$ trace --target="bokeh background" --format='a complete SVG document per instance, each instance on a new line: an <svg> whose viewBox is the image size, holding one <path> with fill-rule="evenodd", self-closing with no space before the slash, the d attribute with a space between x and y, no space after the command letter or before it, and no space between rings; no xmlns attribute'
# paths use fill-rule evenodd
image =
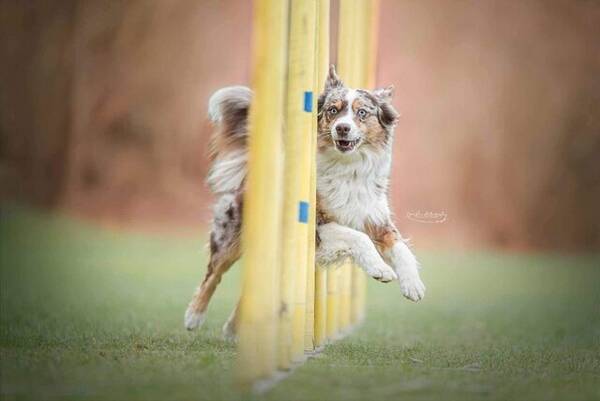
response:
<svg viewBox="0 0 600 401"><path fill-rule="evenodd" d="M395 104L402 115L396 133L391 198L400 229L418 246L438 248L456 247L517 249L600 250L600 4L596 1L502 1L385 0L381 2L377 85L396 85ZM165 1L63 1L57 2L29 1L2 1L0 12L0 188L2 199L77 215L102 223L144 230L201 230L209 218L211 198L203 182L207 167L206 145L210 129L206 116L207 99L214 90L229 84L248 84L252 6L250 1L183 0ZM445 223L427 224L407 219L407 212L446 212Z"/></svg>

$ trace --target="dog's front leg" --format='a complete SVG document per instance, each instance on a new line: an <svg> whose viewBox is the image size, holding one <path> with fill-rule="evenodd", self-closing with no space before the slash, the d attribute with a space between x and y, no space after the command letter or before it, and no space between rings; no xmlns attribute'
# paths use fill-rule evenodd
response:
<svg viewBox="0 0 600 401"><path fill-rule="evenodd" d="M369 236L373 241L384 258L393 268L397 275L401 290L404 296L409 299L416 302L420 300L424 297L426 288L421 279L419 273L419 265L414 255L395 227L391 222L383 225L369 225L365 228Z"/></svg>
<svg viewBox="0 0 600 401"><path fill-rule="evenodd" d="M397 279L397 275L390 266L385 263L372 241L365 233L332 222L325 224L319 225L317 229L319 237L319 243L316 254L317 262L324 265L328 265L337 263L344 259L349 257L370 276L382 282L387 282Z"/></svg>

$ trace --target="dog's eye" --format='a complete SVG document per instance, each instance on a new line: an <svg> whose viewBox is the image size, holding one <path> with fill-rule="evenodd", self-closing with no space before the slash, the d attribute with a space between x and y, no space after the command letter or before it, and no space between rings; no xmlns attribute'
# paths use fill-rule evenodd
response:
<svg viewBox="0 0 600 401"><path fill-rule="evenodd" d="M338 111L336 107L331 107L328 109L328 113L331 115L334 115L338 113Z"/></svg>
<svg viewBox="0 0 600 401"><path fill-rule="evenodd" d="M359 109L357 112L358 117L362 119L364 119L367 115L368 114L366 110L364 109Z"/></svg>

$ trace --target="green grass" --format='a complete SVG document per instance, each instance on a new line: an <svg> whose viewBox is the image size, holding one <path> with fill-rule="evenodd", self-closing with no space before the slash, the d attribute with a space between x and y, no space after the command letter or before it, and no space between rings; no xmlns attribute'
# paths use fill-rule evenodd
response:
<svg viewBox="0 0 600 401"><path fill-rule="evenodd" d="M196 239L120 233L57 217L13 207L2 210L0 229L0 399L5 400L239 400L243 399L290 400L508 400L600 400L600 260L599 256L529 255L508 255L488 253L420 253L428 294L422 303L412 304L402 298L396 285L370 282L368 316L365 324L348 338L327 347L321 357L312 359L264 396L239 395L231 379L235 358L235 346L220 339L220 327L235 302L239 284L239 268L226 276L213 301L207 323L199 332L189 333L182 328L182 314L192 291L203 274L205 257L201 231Z"/></svg>

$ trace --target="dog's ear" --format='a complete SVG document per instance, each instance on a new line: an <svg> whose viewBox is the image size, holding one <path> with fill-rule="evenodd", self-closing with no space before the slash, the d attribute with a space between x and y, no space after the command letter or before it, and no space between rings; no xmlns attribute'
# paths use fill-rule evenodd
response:
<svg viewBox="0 0 600 401"><path fill-rule="evenodd" d="M376 89L372 91L373 96L374 96L380 100L383 101L389 102L392 98L395 90L393 85L391 85L384 88L382 88Z"/></svg>
<svg viewBox="0 0 600 401"><path fill-rule="evenodd" d="M322 111L324 104L326 96L326 95L325 91L324 93L320 94L318 98L317 113L317 118L320 120L322 116Z"/></svg>
<svg viewBox="0 0 600 401"><path fill-rule="evenodd" d="M391 102L394 92L394 87L395 86L391 85L385 88L375 89L372 93L377 101L378 105L378 118L381 124L385 127L393 127L397 122L400 114L396 111Z"/></svg>
<svg viewBox="0 0 600 401"><path fill-rule="evenodd" d="M330 65L329 71L325 84L325 92L334 88L343 86L343 83L338 76L336 72L335 67L334 65Z"/></svg>
<svg viewBox="0 0 600 401"><path fill-rule="evenodd" d="M324 91L320 95L318 99L318 118L320 119L322 115L322 108L328 93L333 89L343 87L343 83L338 76L335 69L334 65L330 65L328 75L325 82Z"/></svg>
<svg viewBox="0 0 600 401"><path fill-rule="evenodd" d="M378 112L378 117L381 124L385 127L391 127L395 126L399 118L399 114L391 104L392 103L385 102L381 103Z"/></svg>

